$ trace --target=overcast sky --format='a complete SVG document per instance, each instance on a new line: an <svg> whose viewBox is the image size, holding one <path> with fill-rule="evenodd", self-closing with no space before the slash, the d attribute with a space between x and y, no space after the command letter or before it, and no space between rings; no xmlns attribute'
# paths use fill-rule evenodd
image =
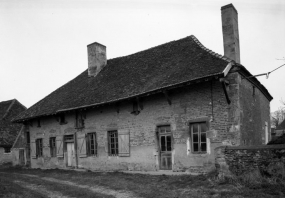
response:
<svg viewBox="0 0 285 198"><path fill-rule="evenodd" d="M177 0L52 0L44 1L38 0L0 0L0 101L10 100L15 98L27 107L31 106L87 69L87 45L96 41L107 46L107 55L108 59L127 55L194 34L202 44L215 52L223 55L223 47L221 17L220 7L232 2L238 12L241 58L241 63L254 75L270 71L285 63L285 60L277 60L285 57L285 0ZM280 99L285 100L285 66L270 75L268 79L264 76L258 78L262 84L266 87L274 98L271 104L271 112L281 106Z"/></svg>

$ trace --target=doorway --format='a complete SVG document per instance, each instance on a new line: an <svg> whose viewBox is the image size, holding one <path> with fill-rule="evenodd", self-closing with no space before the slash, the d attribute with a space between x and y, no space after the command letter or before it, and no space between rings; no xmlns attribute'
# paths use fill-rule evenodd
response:
<svg viewBox="0 0 285 198"><path fill-rule="evenodd" d="M19 149L19 165L25 165L25 160L24 153L24 149Z"/></svg>
<svg viewBox="0 0 285 198"><path fill-rule="evenodd" d="M68 142L67 145L67 166L74 166L74 143Z"/></svg>
<svg viewBox="0 0 285 198"><path fill-rule="evenodd" d="M158 127L158 135L160 151L160 169L163 170L172 170L172 135L171 133L170 126L162 126Z"/></svg>
<svg viewBox="0 0 285 198"><path fill-rule="evenodd" d="M64 148L65 152L64 157L66 161L66 165L67 167L71 167L75 166L75 154L74 150L75 152L74 143L74 135L66 135L65 137L64 135L65 150Z"/></svg>

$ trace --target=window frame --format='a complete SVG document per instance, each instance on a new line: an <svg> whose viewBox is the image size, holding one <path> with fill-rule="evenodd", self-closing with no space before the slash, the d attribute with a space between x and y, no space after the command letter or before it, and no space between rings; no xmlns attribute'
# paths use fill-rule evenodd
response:
<svg viewBox="0 0 285 198"><path fill-rule="evenodd" d="M11 152L11 148L13 147L4 147L4 154L10 154ZM9 151L9 152L8 153L8 151Z"/></svg>
<svg viewBox="0 0 285 198"><path fill-rule="evenodd" d="M40 128L41 126L41 120L39 119L37 119L37 127Z"/></svg>
<svg viewBox="0 0 285 198"><path fill-rule="evenodd" d="M66 119L65 114L60 114L59 117L59 124L62 125L67 124L67 123Z"/></svg>
<svg viewBox="0 0 285 198"><path fill-rule="evenodd" d="M198 121L196 122L191 122L189 125L190 129L191 143L191 149L192 153L197 154L202 154L207 153L207 146L208 148L207 137L208 125L207 121ZM193 128L195 124L196 126L198 123L198 130L197 132L193 132ZM198 140L197 142L195 141L194 143L194 136L193 138L194 133L197 134L198 134ZM206 128L206 130L205 131L201 131L201 124L205 124ZM195 151L194 148L194 144L198 144L198 151ZM202 134L206 135L205 136L205 141L201 141L202 137ZM205 150L202 150L202 144L205 144Z"/></svg>
<svg viewBox="0 0 285 198"><path fill-rule="evenodd" d="M93 133L87 133L86 136L86 152L87 156L94 156L96 157L98 153L97 153L98 151L97 136L96 132L91 132ZM93 146L92 144L93 141ZM92 151L93 149L93 153Z"/></svg>
<svg viewBox="0 0 285 198"><path fill-rule="evenodd" d="M79 112L76 112L75 128L76 128L80 129L85 127L85 122L84 122L86 117L82 111L77 111Z"/></svg>
<svg viewBox="0 0 285 198"><path fill-rule="evenodd" d="M35 140L37 141L35 142L36 144L36 158L43 157L43 140L44 139L40 138Z"/></svg>
<svg viewBox="0 0 285 198"><path fill-rule="evenodd" d="M172 135L171 126L169 125L161 125L157 126L157 131L159 140L157 141L159 141L159 145L162 152L171 152L173 148L173 144ZM164 144L166 145L162 145L161 142L161 141L160 137L161 138L164 137ZM170 138L170 145L167 143L169 143L168 138L169 136ZM168 146L170 146L170 150L169 148ZM165 148L165 150L162 149ZM163 129L165 130L162 130Z"/></svg>
<svg viewBox="0 0 285 198"><path fill-rule="evenodd" d="M50 152L50 156L53 157L57 157L56 152L57 151L56 148L56 137L51 137L49 138Z"/></svg>
<svg viewBox="0 0 285 198"><path fill-rule="evenodd" d="M116 130L111 130L113 131L108 131L108 155L111 156L119 156L119 146L118 142L119 144L118 137L118 131ZM113 144L112 142L113 139ZM112 152L113 151L115 152Z"/></svg>

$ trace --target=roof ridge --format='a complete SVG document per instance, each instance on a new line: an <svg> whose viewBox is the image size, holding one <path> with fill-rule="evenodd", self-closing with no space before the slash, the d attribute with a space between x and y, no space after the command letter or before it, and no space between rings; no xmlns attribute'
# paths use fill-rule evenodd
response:
<svg viewBox="0 0 285 198"><path fill-rule="evenodd" d="M191 35L190 38L192 38L195 42L197 45L210 54L216 57L224 60L228 62L232 62L234 61L230 59L211 50L207 48L193 35Z"/></svg>
<svg viewBox="0 0 285 198"><path fill-rule="evenodd" d="M11 103L6 111L6 112L2 118L3 119L7 116L10 110L14 104L16 99L12 99L12 102Z"/></svg>

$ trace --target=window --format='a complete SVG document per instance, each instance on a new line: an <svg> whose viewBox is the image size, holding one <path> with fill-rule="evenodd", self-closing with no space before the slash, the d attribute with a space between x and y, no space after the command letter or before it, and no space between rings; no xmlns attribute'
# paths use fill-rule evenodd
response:
<svg viewBox="0 0 285 198"><path fill-rule="evenodd" d="M110 156L117 156L118 154L118 132L116 131L109 131L108 134L108 141L109 147L108 151Z"/></svg>
<svg viewBox="0 0 285 198"><path fill-rule="evenodd" d="M87 155L90 156L96 156L97 154L97 146L96 133L88 133L87 136L86 141L87 145L86 143L87 149Z"/></svg>
<svg viewBox="0 0 285 198"><path fill-rule="evenodd" d="M56 157L56 138L55 137L51 137L49 140L50 148L50 153L51 157Z"/></svg>
<svg viewBox="0 0 285 198"><path fill-rule="evenodd" d="M160 150L163 151L170 151L172 150L171 141L171 131L170 126L159 126L158 129L159 136L160 142Z"/></svg>
<svg viewBox="0 0 285 198"><path fill-rule="evenodd" d="M59 123L62 125L67 123L65 119L65 115L64 114L60 114L59 117Z"/></svg>
<svg viewBox="0 0 285 198"><path fill-rule="evenodd" d="M11 147L4 147L4 153L10 153L11 151Z"/></svg>
<svg viewBox="0 0 285 198"><path fill-rule="evenodd" d="M39 118L37 121L37 127L41 127L41 123Z"/></svg>
<svg viewBox="0 0 285 198"><path fill-rule="evenodd" d="M77 112L76 115L76 128L84 128L84 123L85 125L84 120L86 118L84 114L82 113L84 112Z"/></svg>
<svg viewBox="0 0 285 198"><path fill-rule="evenodd" d="M139 106L138 102L136 101L134 101L133 104L133 111L131 113L135 115L138 115L140 113Z"/></svg>
<svg viewBox="0 0 285 198"><path fill-rule="evenodd" d="M30 142L30 132L26 132L26 142L29 146Z"/></svg>
<svg viewBox="0 0 285 198"><path fill-rule="evenodd" d="M42 139L36 139L36 157L42 157L43 155L43 148Z"/></svg>
<svg viewBox="0 0 285 198"><path fill-rule="evenodd" d="M190 124L191 138L192 148L192 152L206 152L207 150L207 144L206 135L207 127L206 122L203 122L199 123L194 123Z"/></svg>

